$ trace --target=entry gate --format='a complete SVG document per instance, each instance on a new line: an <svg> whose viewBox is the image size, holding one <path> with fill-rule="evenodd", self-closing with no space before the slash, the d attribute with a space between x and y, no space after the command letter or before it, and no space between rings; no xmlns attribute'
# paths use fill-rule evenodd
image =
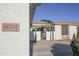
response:
<svg viewBox="0 0 79 59"><path fill-rule="evenodd" d="M51 31L46 31L46 28L43 28L42 31L32 31L34 32L34 36L36 41L41 40L53 40L54 36L53 37L53 32Z"/></svg>
<svg viewBox="0 0 79 59"><path fill-rule="evenodd" d="M42 31L41 34L41 38L42 40L46 40L46 31Z"/></svg>

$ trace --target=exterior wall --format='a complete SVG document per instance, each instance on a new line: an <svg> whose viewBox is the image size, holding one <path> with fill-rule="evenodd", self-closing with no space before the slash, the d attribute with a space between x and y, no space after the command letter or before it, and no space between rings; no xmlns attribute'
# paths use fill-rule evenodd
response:
<svg viewBox="0 0 79 59"><path fill-rule="evenodd" d="M53 35L52 31L46 31L46 40L53 40Z"/></svg>
<svg viewBox="0 0 79 59"><path fill-rule="evenodd" d="M41 40L41 31L36 31L36 39L37 41Z"/></svg>
<svg viewBox="0 0 79 59"><path fill-rule="evenodd" d="M76 35L77 33L77 26L70 25L69 28L69 39L72 39L74 34Z"/></svg>
<svg viewBox="0 0 79 59"><path fill-rule="evenodd" d="M54 40L54 31L51 31L51 40Z"/></svg>
<svg viewBox="0 0 79 59"><path fill-rule="evenodd" d="M51 39L50 35L50 31L46 31L46 40L50 40Z"/></svg>
<svg viewBox="0 0 79 59"><path fill-rule="evenodd" d="M61 25L55 25L54 37L54 40L61 40L62 39L61 30Z"/></svg>
<svg viewBox="0 0 79 59"><path fill-rule="evenodd" d="M23 4L17 3L19 4L13 3L9 4L11 3L1 3L0 6L0 56L24 56L29 55L29 4ZM12 32L6 31L7 32L2 31L2 23L19 23L20 25L20 31L18 32L14 32L10 31Z"/></svg>
<svg viewBox="0 0 79 59"><path fill-rule="evenodd" d="M76 35L77 33L77 26L71 25L68 26L68 35L62 35L62 30L61 25L55 25L55 30L53 34L51 30L51 33L50 31L46 31L46 40L53 40L53 39L54 38L54 40L59 40L66 39L72 39L74 34ZM36 40L41 40L41 31L36 31ZM54 33L54 37L53 36ZM34 34L34 36L35 36L35 35ZM64 38L63 39L63 37L64 37Z"/></svg>

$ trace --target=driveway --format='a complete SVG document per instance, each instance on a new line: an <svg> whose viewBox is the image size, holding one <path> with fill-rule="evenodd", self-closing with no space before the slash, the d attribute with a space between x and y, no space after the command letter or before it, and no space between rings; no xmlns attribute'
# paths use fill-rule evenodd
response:
<svg viewBox="0 0 79 59"><path fill-rule="evenodd" d="M44 41L44 44L40 44L39 41L37 44L33 44L33 56L72 56L73 52L72 54L72 50L69 44L69 42L64 42L66 41L62 42L64 41L51 41L52 43L51 44L46 44L47 42L45 43ZM48 41L48 43L50 43L50 41Z"/></svg>
<svg viewBox="0 0 79 59"><path fill-rule="evenodd" d="M52 56L53 55L50 51L51 48L50 45L34 45L33 48L33 56Z"/></svg>

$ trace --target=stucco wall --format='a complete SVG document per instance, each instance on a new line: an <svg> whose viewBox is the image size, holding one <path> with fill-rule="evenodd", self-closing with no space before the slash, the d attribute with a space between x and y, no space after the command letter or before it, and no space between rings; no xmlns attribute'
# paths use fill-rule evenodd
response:
<svg viewBox="0 0 79 59"><path fill-rule="evenodd" d="M46 31L46 40L53 40L53 35L52 31Z"/></svg>
<svg viewBox="0 0 79 59"><path fill-rule="evenodd" d="M54 37L54 40L58 40L62 39L61 30L61 25L55 25Z"/></svg>
<svg viewBox="0 0 79 59"><path fill-rule="evenodd" d="M38 41L41 40L41 31L31 31L34 33L31 35L35 37L33 38L32 36L31 40L36 41L34 40Z"/></svg>
<svg viewBox="0 0 79 59"><path fill-rule="evenodd" d="M71 25L69 27L69 39L72 39L74 34L76 35L77 33L77 26Z"/></svg>
<svg viewBox="0 0 79 59"><path fill-rule="evenodd" d="M36 39L37 41L41 40L41 31L36 31Z"/></svg>
<svg viewBox="0 0 79 59"><path fill-rule="evenodd" d="M50 31L46 31L46 40L50 40L51 39L50 35Z"/></svg>
<svg viewBox="0 0 79 59"><path fill-rule="evenodd" d="M5 3L1 3L3 4L0 4L0 57L1 55L4 56L4 55L7 56L5 55L12 56L24 56L29 55L29 4L19 4L21 3L16 4L12 3L14 4L10 3L12 4ZM20 25L20 31L18 32L2 32L2 23L19 23Z"/></svg>

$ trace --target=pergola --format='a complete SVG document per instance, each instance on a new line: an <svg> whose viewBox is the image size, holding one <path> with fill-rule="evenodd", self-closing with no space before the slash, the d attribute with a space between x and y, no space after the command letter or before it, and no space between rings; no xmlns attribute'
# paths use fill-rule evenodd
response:
<svg viewBox="0 0 79 59"><path fill-rule="evenodd" d="M49 31L53 31L54 29L54 25L48 24L42 24L38 25L36 24L34 25L33 23L32 27L37 28L49 29L51 30Z"/></svg>

